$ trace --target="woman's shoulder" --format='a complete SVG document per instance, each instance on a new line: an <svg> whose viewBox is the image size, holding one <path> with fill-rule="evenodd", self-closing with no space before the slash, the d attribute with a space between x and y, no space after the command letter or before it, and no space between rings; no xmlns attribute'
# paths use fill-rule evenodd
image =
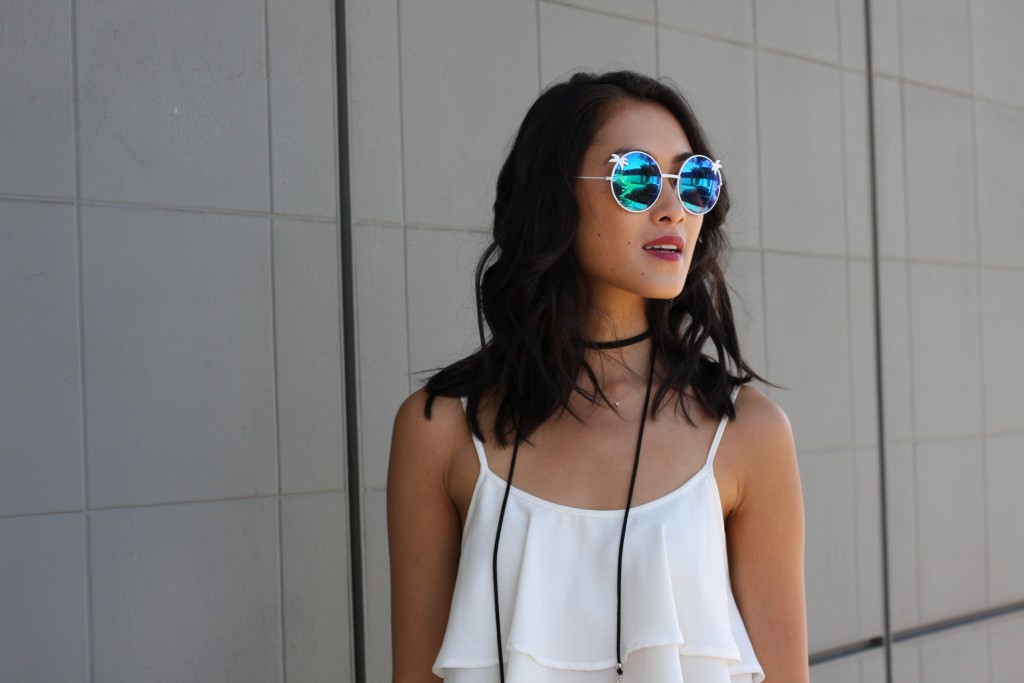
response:
<svg viewBox="0 0 1024 683"><path fill-rule="evenodd" d="M778 404L756 387L746 384L736 398L736 417L727 431L729 438L729 453L741 486L746 482L759 482L768 481L779 472L789 470L795 464L796 456L792 427L787 415Z"/></svg>
<svg viewBox="0 0 1024 683"><path fill-rule="evenodd" d="M414 392L402 403L395 417L392 442L392 463L414 453L418 461L427 466L442 466L446 471L454 457L470 439L469 428L461 400L457 398L438 396L431 397L425 388Z"/></svg>
<svg viewBox="0 0 1024 683"><path fill-rule="evenodd" d="M389 466L389 492L393 482L398 490L400 481L415 481L427 489L417 489L417 496L428 495L432 492L454 503L464 520L480 469L467 418L460 399L441 396L430 397L426 389L420 389L407 398L397 412L394 425Z"/></svg>
<svg viewBox="0 0 1024 683"><path fill-rule="evenodd" d="M749 437L772 443L792 437L792 431L788 417L781 407L757 387L747 384L739 392L735 403L736 409L735 425L731 428Z"/></svg>

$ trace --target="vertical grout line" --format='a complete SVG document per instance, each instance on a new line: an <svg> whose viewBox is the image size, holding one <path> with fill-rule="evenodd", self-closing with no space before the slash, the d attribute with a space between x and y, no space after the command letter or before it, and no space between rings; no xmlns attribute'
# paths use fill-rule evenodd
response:
<svg viewBox="0 0 1024 683"><path fill-rule="evenodd" d="M915 593L914 608L915 622L921 622L921 590L920 573L921 561L919 525L918 466L918 453L916 403L916 394L912 351L914 347L914 332L913 328L911 254L909 230L909 217L910 211L907 190L908 186L907 147L906 82L903 71L904 43L902 33L902 6L897 3L897 37L899 45L899 107L901 148L901 168L903 197L904 261L904 270L906 281L906 303L908 315L907 326L907 341L910 351L910 451L912 480L914 488L914 549Z"/></svg>
<svg viewBox="0 0 1024 683"><path fill-rule="evenodd" d="M983 538L984 553L983 562L986 591L985 592L986 606L990 606L992 602L991 569L990 562L991 554L989 529L988 448L985 408L986 398L984 336L984 313L983 270L981 248L981 225L979 211L980 204L978 174L977 100L975 91L973 49L973 26L971 10L968 5L967 14L968 54L968 65L971 103L970 112L971 144L973 173L975 248L976 301L978 309L978 324L979 384L981 448L981 465L983 500L983 527L986 531Z"/></svg>
<svg viewBox="0 0 1024 683"><path fill-rule="evenodd" d="M760 102L760 89L759 70L760 52L758 45L756 14L756 4L751 0L751 13L753 46L754 86L754 96L756 127L756 139L757 189L759 254L761 270L761 320L764 361L764 376L769 377L769 358L767 314L767 275L764 240L764 209L762 175L762 128ZM766 393L771 396L770 387L764 387Z"/></svg>
<svg viewBox="0 0 1024 683"><path fill-rule="evenodd" d="M847 124L846 109L848 105L845 87L846 81L846 69L838 68L840 95L840 134L842 138L842 200L845 249L845 255L843 259L845 284L845 298L848 348L847 365L850 379L849 392L850 407L849 422L851 429L851 451L849 455L853 469L854 500L859 502L858 487L859 457L856 414L857 410L857 398L854 379L856 372L854 365L855 345L854 340L853 288L851 277L849 204L849 181L846 137L847 133ZM859 564L856 569L857 581L854 590L856 598L858 627L862 626L864 614L861 597L862 579ZM855 532L854 545L857 556L860 556L861 546L860 532L862 525L859 510L855 510L854 519Z"/></svg>
<svg viewBox="0 0 1024 683"><path fill-rule="evenodd" d="M654 41L655 51L655 75L662 78L661 63L660 36L660 23L659 0L655 0L654 5L654 27L655 37Z"/></svg>
<svg viewBox="0 0 1024 683"><path fill-rule="evenodd" d="M89 492L86 409L84 306L84 292L81 203L80 125L78 92L79 82L77 51L77 0L70 0L70 24L71 96L72 102L72 159L74 203L74 225L77 275L79 364L80 432L82 454L82 488L84 539L84 580L86 595L86 668L89 682L95 679L94 627L93 620L94 613L91 564L92 556L90 503Z"/></svg>
<svg viewBox="0 0 1024 683"><path fill-rule="evenodd" d="M536 0L535 5L535 19L536 29L537 51L537 66L538 88L538 92L544 88L542 60L541 24L540 12L541 12L540 0Z"/></svg>
<svg viewBox="0 0 1024 683"><path fill-rule="evenodd" d="M279 355L277 316L277 290L274 234L275 228L273 215L275 210L272 107L270 87L272 67L270 45L269 0L263 0L264 55L266 115L266 125L268 148L268 186L267 190L268 208L267 222L270 263L271 324L273 357L272 364L272 382L274 402L274 425L276 465L276 490L277 554L279 623L280 673L283 682L287 683L287 655L285 626L283 532L281 496L282 490L281 438L280 433Z"/></svg>
<svg viewBox="0 0 1024 683"><path fill-rule="evenodd" d="M413 381L410 308L409 262L408 243L408 226L405 179L406 159L404 119L404 90L402 48L401 11L401 0L395 0L396 12L396 22L399 94L399 130L402 189L401 207L402 213L402 250L403 264L405 268L404 287L406 351L407 387L411 394L414 389ZM538 75L540 70L538 59ZM538 8L538 23L539 21L539 6Z"/></svg>
<svg viewBox="0 0 1024 683"><path fill-rule="evenodd" d="M867 116L867 142L869 178L873 293L876 388L878 454L882 580L883 652L886 682L893 683L892 660L892 612L889 564L888 511L886 464L886 445L882 335L879 215L876 172L877 166L875 130L874 83L871 20L871 0L864 0Z"/></svg>
<svg viewBox="0 0 1024 683"><path fill-rule="evenodd" d="M362 521L362 491L359 456L357 362L355 346L356 342L354 300L353 258L352 254L353 232L349 182L349 145L347 37L345 15L345 0L335 0L332 4L334 13L335 41L336 96L335 100L337 167L337 203L339 230L338 259L342 325L340 330L343 353L342 394L344 400L349 524L350 576L353 675L355 683L366 683L364 585Z"/></svg>

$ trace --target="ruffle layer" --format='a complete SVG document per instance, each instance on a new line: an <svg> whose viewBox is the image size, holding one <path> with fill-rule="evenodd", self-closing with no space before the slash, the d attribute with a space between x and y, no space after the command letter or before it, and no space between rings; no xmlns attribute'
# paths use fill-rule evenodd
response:
<svg viewBox="0 0 1024 683"><path fill-rule="evenodd" d="M764 679L759 667L732 665L723 658L683 656L673 647L665 646L641 650L633 653L624 672L623 683L630 683L758 683ZM512 651L506 663L506 683L609 683L615 680L614 667L591 670L558 669L544 666L525 653ZM485 667L452 667L434 672L444 677L447 683L494 683L499 680L496 663Z"/></svg>
<svg viewBox="0 0 1024 683"><path fill-rule="evenodd" d="M731 591L717 484L704 468L677 491L631 510L624 551L622 613L624 681L671 683L759 683L765 677L752 649ZM513 488L505 517L499 551L499 595L508 683L606 683L614 680L616 563L622 511L581 510L553 504ZM478 483L463 539L462 558L444 643L434 666L434 673L452 683L493 683L498 682L492 583L490 561L504 482L487 470Z"/></svg>

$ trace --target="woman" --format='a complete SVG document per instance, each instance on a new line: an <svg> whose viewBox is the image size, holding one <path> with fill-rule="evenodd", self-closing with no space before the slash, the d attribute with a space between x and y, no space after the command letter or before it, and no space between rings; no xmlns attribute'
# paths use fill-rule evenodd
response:
<svg viewBox="0 0 1024 683"><path fill-rule="evenodd" d="M803 507L792 433L783 412L747 381L758 377L742 359L720 263L727 242L721 227L729 204L720 165L682 95L664 84L631 71L578 75L545 91L528 112L498 179L493 236L476 272L482 348L436 374L404 403L396 418L388 483L395 683L437 681L436 675L458 683L588 683L600 681L703 683L790 683L808 680L803 570Z"/></svg>

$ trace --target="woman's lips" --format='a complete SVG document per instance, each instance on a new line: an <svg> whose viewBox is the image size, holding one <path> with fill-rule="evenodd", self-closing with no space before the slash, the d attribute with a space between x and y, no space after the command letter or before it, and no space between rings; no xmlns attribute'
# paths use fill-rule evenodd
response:
<svg viewBox="0 0 1024 683"><path fill-rule="evenodd" d="M642 246L645 252L660 259L672 261L681 261L683 258L684 247L685 243L682 237L674 235L667 235L655 239Z"/></svg>

